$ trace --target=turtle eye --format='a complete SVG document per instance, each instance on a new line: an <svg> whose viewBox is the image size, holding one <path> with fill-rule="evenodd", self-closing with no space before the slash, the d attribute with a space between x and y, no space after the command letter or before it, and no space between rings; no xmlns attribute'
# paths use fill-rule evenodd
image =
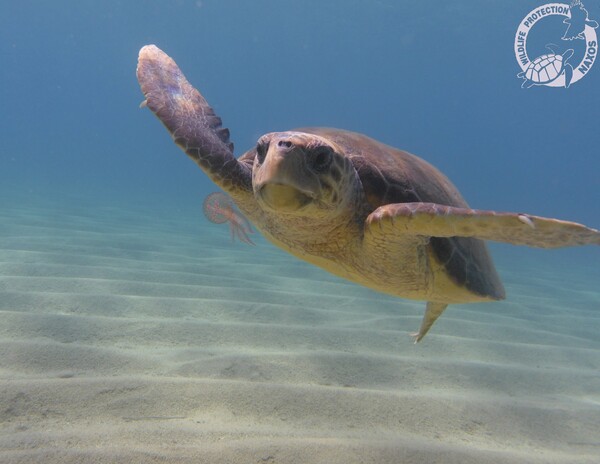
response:
<svg viewBox="0 0 600 464"><path fill-rule="evenodd" d="M331 150L327 147L321 147L316 149L313 155L312 160L312 167L315 171L320 172L324 171L330 164L332 159L332 155Z"/></svg>
<svg viewBox="0 0 600 464"><path fill-rule="evenodd" d="M262 164L263 163L267 153L269 145L268 143L263 143L259 142L256 147L257 158L258 162Z"/></svg>

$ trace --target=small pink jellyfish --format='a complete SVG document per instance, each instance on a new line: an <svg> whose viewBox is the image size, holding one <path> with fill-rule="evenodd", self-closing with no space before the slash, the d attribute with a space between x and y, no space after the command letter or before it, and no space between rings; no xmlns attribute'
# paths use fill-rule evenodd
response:
<svg viewBox="0 0 600 464"><path fill-rule="evenodd" d="M208 220L214 223L219 224L229 222L232 242L236 237L241 241L251 245L255 245L247 235L254 232L251 227L249 221L240 213L236 210L233 202L230 197L223 193L219 192L215 192L208 195L205 199L203 205L204 213Z"/></svg>

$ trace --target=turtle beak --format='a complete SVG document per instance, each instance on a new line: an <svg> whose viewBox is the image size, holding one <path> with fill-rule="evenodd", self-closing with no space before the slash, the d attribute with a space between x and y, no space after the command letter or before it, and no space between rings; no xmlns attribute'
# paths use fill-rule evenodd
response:
<svg viewBox="0 0 600 464"><path fill-rule="evenodd" d="M292 133L280 133L272 136L269 141L267 152L261 165L254 169L253 180L254 191L258 201L266 208L281 212L296 212L318 197L320 189L320 184L317 178L307 167L306 156L301 137Z"/></svg>

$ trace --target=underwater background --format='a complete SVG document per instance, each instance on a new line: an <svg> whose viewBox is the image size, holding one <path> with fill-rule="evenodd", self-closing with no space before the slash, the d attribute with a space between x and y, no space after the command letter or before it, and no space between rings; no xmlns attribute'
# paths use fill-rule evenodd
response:
<svg viewBox="0 0 600 464"><path fill-rule="evenodd" d="M600 64L568 88L523 87L513 45L519 23L542 1L318 1L314 0L34 1L0 1L0 462L391 463L406 462L591 463L600 461L600 251L597 246L550 250L490 244L508 294L504 302L451 306L418 346L407 334L417 329L425 304L382 295L335 278L288 255L254 234L255 247L230 240L228 228L208 222L201 211L204 197L217 189L181 151L149 110L138 108L143 99L135 75L138 50L152 42L170 55L223 119L239 156L264 133L305 126L331 126L357 131L426 159L451 179L473 208L523 212L600 226ZM557 16L537 22L527 47L531 58L547 53L546 44L555 43L561 52L574 48L573 65L584 59L584 40L561 40L566 25ZM590 21L600 21L600 2L584 1Z"/></svg>

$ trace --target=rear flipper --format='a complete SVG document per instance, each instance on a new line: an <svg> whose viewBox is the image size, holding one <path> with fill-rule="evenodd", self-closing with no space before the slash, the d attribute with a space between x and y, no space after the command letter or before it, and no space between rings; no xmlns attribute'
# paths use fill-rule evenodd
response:
<svg viewBox="0 0 600 464"><path fill-rule="evenodd" d="M419 343L426 334L432 326L433 324L446 308L449 305L445 303L427 302L426 311L424 316L420 327L418 332L409 334L414 338L414 343Z"/></svg>

